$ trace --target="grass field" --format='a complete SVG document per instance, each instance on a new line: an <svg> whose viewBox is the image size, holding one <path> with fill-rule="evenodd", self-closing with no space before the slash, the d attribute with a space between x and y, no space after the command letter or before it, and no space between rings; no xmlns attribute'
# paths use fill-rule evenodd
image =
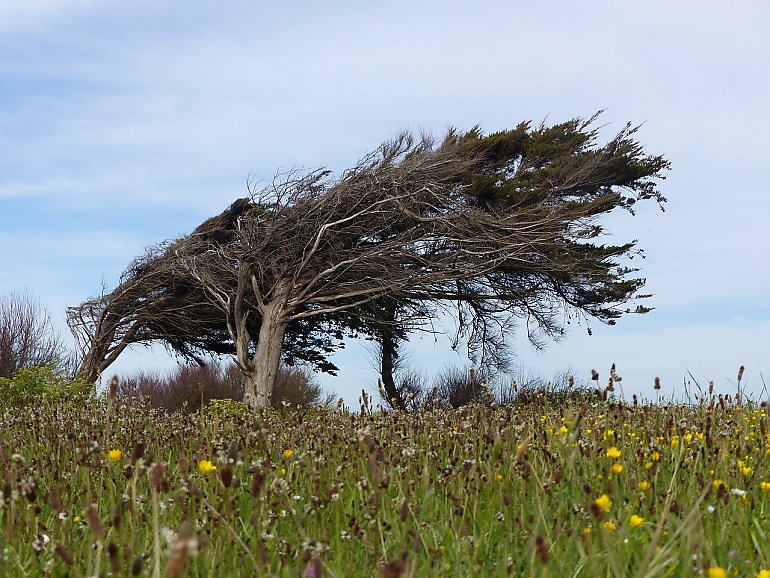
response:
<svg viewBox="0 0 770 578"><path fill-rule="evenodd" d="M709 576L770 576L770 472L768 418L765 408L749 404L741 408L709 398L695 405L628 405L587 396L535 397L528 404L429 411L415 414L346 412L333 408L306 411L274 411L242 415L229 411L164 416L147 410L118 408L105 401L83 405L48 402L36 407L7 407L0 414L0 470L4 475L0 506L0 575L5 576L357 576Z"/></svg>

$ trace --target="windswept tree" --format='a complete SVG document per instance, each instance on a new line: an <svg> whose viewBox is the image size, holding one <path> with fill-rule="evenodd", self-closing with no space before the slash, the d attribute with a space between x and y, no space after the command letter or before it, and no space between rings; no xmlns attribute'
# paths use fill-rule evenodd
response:
<svg viewBox="0 0 770 578"><path fill-rule="evenodd" d="M490 272L459 280L448 292L437 291L418 297L455 304L456 340L465 339L470 353L483 368L505 369L510 351L510 337L521 321L532 343L541 348L546 338L559 338L570 321L594 319L613 325L622 314L650 311L640 301L645 280L634 276L639 270L630 266L630 260L642 253L633 240L619 245L607 244L599 217L619 209L634 213L635 204L641 201L666 202L656 187L670 164L663 156L647 155L634 137L639 128L628 124L607 143L599 143L600 134L595 125L599 113L586 120L578 118L552 126L522 123L514 129L485 135L477 128L455 138L463 155L473 160L467 171L460 175L458 183L472 207L510 215L548 213L556 205L564 208L570 224L538 252L523 260L514 255ZM398 318L414 307L414 303L390 299L383 303L382 314L393 323L381 325L381 376L389 403L403 409L406 392L399 391L392 373L401 340L409 335L398 331Z"/></svg>
<svg viewBox="0 0 770 578"><path fill-rule="evenodd" d="M608 144L598 148L592 119L532 130L526 123L514 130L485 136L476 130L463 134L451 130L440 144L406 134L382 146L336 179L327 171L286 174L181 239L158 246L135 264L114 292L72 310L73 327L87 335L86 358L98 347L87 367L102 367L130 343L162 340L186 356L198 351L233 352L246 380L244 402L256 406L268 405L282 354L292 346L298 355L313 356L313 343L324 343L324 330L360 332L392 347L382 356L384 374L388 357L395 360L397 343L447 303L459 303L476 331L490 321L505 322L506 316L530 316L548 332L557 330L556 312L566 308L610 322L624 312L618 307L635 298L644 282L619 261L635 252L634 242L616 246L599 245L601 214L647 199L663 201L653 182L668 165L664 158L644 156L629 126Z"/></svg>

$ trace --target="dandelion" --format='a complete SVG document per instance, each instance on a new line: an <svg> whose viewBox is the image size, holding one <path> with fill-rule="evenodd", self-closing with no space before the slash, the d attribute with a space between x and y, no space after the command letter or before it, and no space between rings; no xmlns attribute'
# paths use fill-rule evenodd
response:
<svg viewBox="0 0 770 578"><path fill-rule="evenodd" d="M623 471L624 467L623 465L619 463L614 463L611 469L613 473L617 475L618 474L619 474Z"/></svg>
<svg viewBox="0 0 770 578"><path fill-rule="evenodd" d="M707 573L708 578L727 578L728 575L726 570L720 566L710 567Z"/></svg>
<svg viewBox="0 0 770 578"><path fill-rule="evenodd" d="M632 528L637 528L641 526L643 524L644 520L641 516L635 514L630 516L629 521L629 526Z"/></svg>
<svg viewBox="0 0 770 578"><path fill-rule="evenodd" d="M610 498L607 494L603 494L603 495L596 499L594 503L604 512L608 512L611 508L612 502Z"/></svg>
<svg viewBox="0 0 770 578"><path fill-rule="evenodd" d="M108 453L108 457L110 461L115 462L120 461L122 457L122 451L119 449L111 449Z"/></svg>
<svg viewBox="0 0 770 578"><path fill-rule="evenodd" d="M293 457L294 455L294 451L291 449L287 449L283 452L283 456L285 459L289 459Z"/></svg>
<svg viewBox="0 0 770 578"><path fill-rule="evenodd" d="M645 480L639 482L638 487L643 491L647 491L651 486L650 482Z"/></svg>
<svg viewBox="0 0 770 578"><path fill-rule="evenodd" d="M208 474L212 473L218 469L211 461L207 460L200 460L198 463L198 468L200 472L204 474Z"/></svg>
<svg viewBox="0 0 770 578"><path fill-rule="evenodd" d="M603 526L606 531L610 533L614 532L616 529L616 525L614 522L610 521L605 521L604 523L603 521Z"/></svg>
<svg viewBox="0 0 770 578"><path fill-rule="evenodd" d="M607 457L609 457L613 459L617 459L621 457L621 452L617 447L613 446L609 448L608 448L606 452Z"/></svg>

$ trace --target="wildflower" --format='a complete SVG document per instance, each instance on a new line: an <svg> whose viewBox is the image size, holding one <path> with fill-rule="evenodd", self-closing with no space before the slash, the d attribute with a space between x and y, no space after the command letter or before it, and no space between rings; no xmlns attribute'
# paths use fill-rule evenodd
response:
<svg viewBox="0 0 770 578"><path fill-rule="evenodd" d="M651 460L654 462L656 462L660 460L661 456L660 452L656 451L653 451L650 455Z"/></svg>
<svg viewBox="0 0 770 578"><path fill-rule="evenodd" d="M638 487L643 491L647 491L651 486L650 482L645 480L639 482Z"/></svg>
<svg viewBox="0 0 770 578"><path fill-rule="evenodd" d="M725 484L722 480L718 479L714 479L712 482L712 485L715 490L719 490L722 486L725 486Z"/></svg>
<svg viewBox="0 0 770 578"><path fill-rule="evenodd" d="M110 461L115 462L119 461L122 457L122 453L120 449L111 449L108 453L108 457Z"/></svg>
<svg viewBox="0 0 770 578"><path fill-rule="evenodd" d="M587 536L591 534L592 530L593 529L589 526L590 527L584 527L583 532L584 535Z"/></svg>
<svg viewBox="0 0 770 578"><path fill-rule="evenodd" d="M629 521L629 526L632 528L637 528L641 526L643 524L644 520L641 516L635 514L630 516Z"/></svg>
<svg viewBox="0 0 770 578"><path fill-rule="evenodd" d="M606 452L607 457L609 457L613 459L617 459L621 457L621 452L617 447L613 446L609 448L608 448Z"/></svg>
<svg viewBox="0 0 770 578"><path fill-rule="evenodd" d="M504 479L503 475L502 475L498 473L498 474L495 475L495 481L500 482ZM770 487L770 484L769 485Z"/></svg>
<svg viewBox="0 0 770 578"><path fill-rule="evenodd" d="M770 491L770 482L769 482L764 481L760 483L760 487L762 491L766 493Z"/></svg>
<svg viewBox="0 0 770 578"><path fill-rule="evenodd" d="M743 476L749 476L753 472L753 468L749 466L742 466L740 469Z"/></svg>
<svg viewBox="0 0 770 578"><path fill-rule="evenodd" d="M198 468L201 473L205 474L209 474L216 471L217 467L209 460L200 460L198 463Z"/></svg>
<svg viewBox="0 0 770 578"><path fill-rule="evenodd" d="M710 567L707 573L708 578L727 578L728 575L726 570L720 566Z"/></svg>
<svg viewBox="0 0 770 578"><path fill-rule="evenodd" d="M673 448L675 448L679 446L679 438L676 434L675 436L673 436L670 442L670 446Z"/></svg>
<svg viewBox="0 0 770 578"><path fill-rule="evenodd" d="M569 431L569 429L565 426L564 425L560 427L559 432L562 434L567 434Z"/></svg>
<svg viewBox="0 0 770 578"><path fill-rule="evenodd" d="M761 569L756 575L756 578L770 578L770 570L765 569Z"/></svg>
<svg viewBox="0 0 770 578"><path fill-rule="evenodd" d="M618 474L619 474L623 471L624 467L623 465L619 463L614 463L611 469L613 473L617 475Z"/></svg>
<svg viewBox="0 0 770 578"><path fill-rule="evenodd" d="M603 526L607 532L611 533L615 531L616 527L615 523L611 521L605 521L604 523L603 521Z"/></svg>
<svg viewBox="0 0 770 578"><path fill-rule="evenodd" d="M611 508L612 502L610 498L607 494L603 494L603 495L596 499L594 503L604 512L608 512Z"/></svg>
<svg viewBox="0 0 770 578"><path fill-rule="evenodd" d="M289 459L293 457L294 453L295 452L291 449L287 449L283 452L283 456L285 459Z"/></svg>

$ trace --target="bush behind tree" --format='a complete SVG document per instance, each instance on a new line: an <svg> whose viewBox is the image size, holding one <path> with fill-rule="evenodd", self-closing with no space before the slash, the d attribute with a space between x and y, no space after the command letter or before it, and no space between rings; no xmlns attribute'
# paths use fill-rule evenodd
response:
<svg viewBox="0 0 770 578"><path fill-rule="evenodd" d="M240 402L243 396L244 380L242 373L234 363L225 364L211 363L204 366L193 364L182 364L166 374L159 372L143 371L117 380L116 401L122 404L145 404L150 407L170 412L183 411L194 412L216 400L232 400ZM311 407L333 401L334 393L325 393L310 369L304 366L281 366L271 401L272 407L278 407L286 403L299 407Z"/></svg>

